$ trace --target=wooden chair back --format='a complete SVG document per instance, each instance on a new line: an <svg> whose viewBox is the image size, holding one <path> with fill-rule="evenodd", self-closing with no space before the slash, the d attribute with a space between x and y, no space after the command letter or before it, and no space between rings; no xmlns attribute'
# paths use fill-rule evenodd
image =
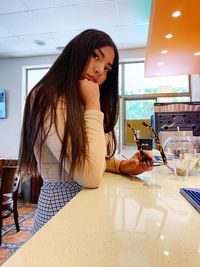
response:
<svg viewBox="0 0 200 267"><path fill-rule="evenodd" d="M3 166L2 169L2 173L0 191L0 246L2 242L2 235L3 219L9 217L13 212L15 224L17 232L21 231L20 230L18 219L17 202L18 192L20 177L19 178L16 172L17 172L18 166ZM5 210L6 211L8 212L4 214Z"/></svg>
<svg viewBox="0 0 200 267"><path fill-rule="evenodd" d="M17 166L18 164L18 160L16 159L8 159L0 158L0 179L2 177L3 167L4 166Z"/></svg>
<svg viewBox="0 0 200 267"><path fill-rule="evenodd" d="M14 193L18 188L20 177L17 176L16 173L18 167L16 166L3 166L2 176L1 181L1 187L0 191L2 195L3 194Z"/></svg>

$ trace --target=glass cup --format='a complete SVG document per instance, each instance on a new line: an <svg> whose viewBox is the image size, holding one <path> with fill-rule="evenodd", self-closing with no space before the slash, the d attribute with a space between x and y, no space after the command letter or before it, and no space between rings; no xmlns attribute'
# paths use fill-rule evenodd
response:
<svg viewBox="0 0 200 267"><path fill-rule="evenodd" d="M199 167L199 153L196 153L196 151L192 149L193 150L188 150L179 154L179 158L178 156L174 161L174 169L176 178L186 180L191 173L192 176L195 169L196 171Z"/></svg>
<svg viewBox="0 0 200 267"><path fill-rule="evenodd" d="M187 180L189 172L189 161L186 157L185 159L185 154L183 154L178 157L180 158L176 158L174 161L174 167L175 175L177 179L186 180Z"/></svg>

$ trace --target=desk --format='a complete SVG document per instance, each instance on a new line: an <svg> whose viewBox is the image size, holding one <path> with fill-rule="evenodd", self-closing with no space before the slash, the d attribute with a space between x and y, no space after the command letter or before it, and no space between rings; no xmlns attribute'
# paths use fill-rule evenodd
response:
<svg viewBox="0 0 200 267"><path fill-rule="evenodd" d="M100 188L96 189L84 189L21 248L10 258L4 263L3 267L11 267L15 266L26 267L55 266L64 267L68 266L73 267L92 267L96 266L103 267L155 267L159 266L164 267L170 266L173 267L200 266L200 215L179 192L180 187L200 187L200 178L196 177L189 177L188 181L177 181L172 173L165 166L153 168L154 170L138 176L139 178L131 178L127 176L109 173L105 173Z"/></svg>

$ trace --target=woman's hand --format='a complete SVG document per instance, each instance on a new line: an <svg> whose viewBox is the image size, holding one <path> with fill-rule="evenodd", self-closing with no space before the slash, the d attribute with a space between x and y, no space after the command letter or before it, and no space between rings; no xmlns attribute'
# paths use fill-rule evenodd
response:
<svg viewBox="0 0 200 267"><path fill-rule="evenodd" d="M99 87L98 83L96 83L87 79L82 79L84 80L80 80L80 90L83 103L85 107L85 111L87 109L97 110L100 110L100 96Z"/></svg>
<svg viewBox="0 0 200 267"><path fill-rule="evenodd" d="M123 161L120 167L120 171L125 174L131 174L135 175L140 174L146 171L149 171L153 169L153 167L148 165L147 163L143 163L139 162L142 158L140 152L138 152L132 156L129 160ZM146 157L154 162L156 161L154 157L149 152L145 151L144 152L145 157Z"/></svg>

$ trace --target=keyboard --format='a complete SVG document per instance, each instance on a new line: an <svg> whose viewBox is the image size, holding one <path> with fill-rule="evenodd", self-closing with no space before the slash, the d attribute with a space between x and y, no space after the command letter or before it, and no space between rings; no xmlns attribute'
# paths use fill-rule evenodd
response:
<svg viewBox="0 0 200 267"><path fill-rule="evenodd" d="M200 214L200 188L180 188L180 192L189 202Z"/></svg>

